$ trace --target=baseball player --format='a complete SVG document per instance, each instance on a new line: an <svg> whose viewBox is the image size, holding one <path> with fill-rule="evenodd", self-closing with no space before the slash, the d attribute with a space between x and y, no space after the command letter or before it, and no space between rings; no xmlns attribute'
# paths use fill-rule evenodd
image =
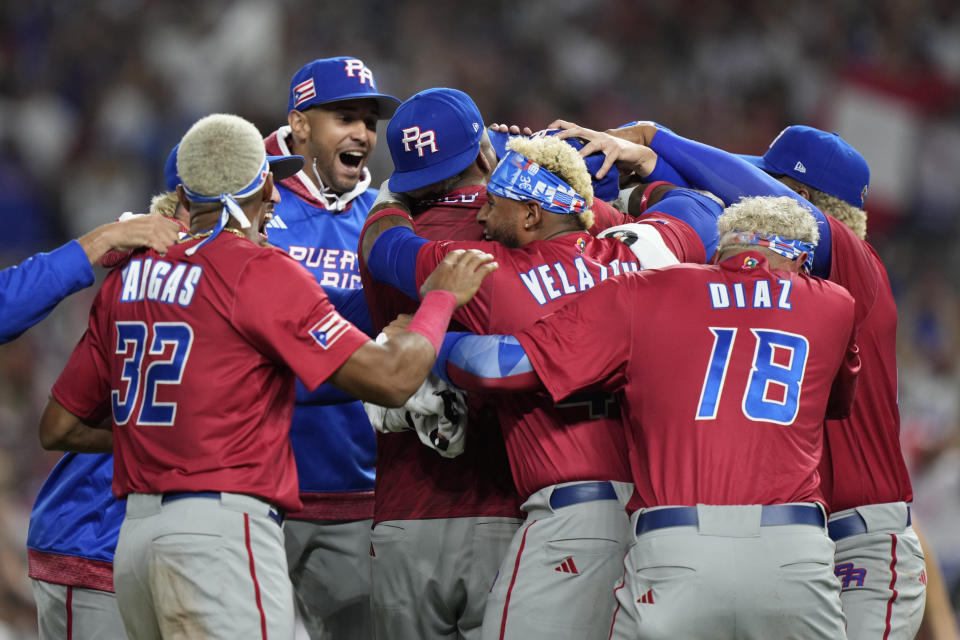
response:
<svg viewBox="0 0 960 640"><path fill-rule="evenodd" d="M126 638L113 590L113 558L125 506L112 495L111 486L113 466L113 454L85 454L67 453L55 466L39 491L32 510L27 538L29 573L37 606L38 624L41 640L67 638ZM189 224L189 214L179 203L175 191L180 179L176 172L177 147L173 147L165 166L165 180L168 191L153 197L150 212ZM302 167L302 159L295 156L281 157L268 156L268 164L275 177L284 178ZM116 266L129 256L130 251L114 252L101 257L102 266Z"/></svg>
<svg viewBox="0 0 960 640"><path fill-rule="evenodd" d="M314 60L293 74L288 99L287 123L265 139L268 153L303 155L307 162L303 170L277 184L282 197L268 226L270 242L285 251L314 275L343 315L350 313L341 300L363 301L362 295L349 299L349 292L361 286L357 257L358 235L376 194L366 164L377 143L377 120L390 118L400 101L378 91L372 72L361 60L349 56ZM312 639L370 638L370 580L369 539L373 516L375 436L360 402L327 385L312 395L299 384L291 434L297 464L303 510L289 515L284 530L288 562L301 615ZM369 319L359 327L368 331Z"/></svg>
<svg viewBox="0 0 960 640"><path fill-rule="evenodd" d="M496 267L478 252L453 255L429 280L424 301L409 329L380 347L339 316L314 280L281 251L262 246L264 224L277 196L259 131L241 117L219 114L199 120L180 142L177 165L182 181L177 193L191 216L191 238L162 254L151 251L136 254L108 276L91 309L90 326L58 380L41 421L41 440L46 447L82 451L114 449L113 493L127 503L115 556L114 577L121 616L130 638L203 637L213 638L292 637L293 595L286 568L280 525L284 511L300 509L295 466L288 436L296 374L311 390L328 378L346 392L392 406L403 402L426 375L453 308L469 299L484 276ZM93 427L112 417L112 431Z"/></svg>
<svg viewBox="0 0 960 640"><path fill-rule="evenodd" d="M848 412L859 362L856 350L853 299L842 287L806 275L817 239L816 220L792 198L751 198L727 209L718 221L721 239L714 266L682 265L633 273L608 281L514 337L473 337L450 345L448 364L438 362L456 383L473 388L520 390L544 387L558 403L587 388L617 392L622 404L635 493L628 506L636 538L624 561L623 581L616 588L618 607L610 638L844 638L844 619L832 567L833 544L827 535L817 468L823 437L823 415Z"/></svg>
<svg viewBox="0 0 960 640"><path fill-rule="evenodd" d="M611 591L629 534L622 502L629 492L627 465L615 408L603 396L578 398L558 408L536 395L496 399L503 433L517 489L525 498L526 523L516 534L487 601L481 638L601 638L607 635L613 610ZM450 250L482 247L496 255L502 277L490 280L455 319L474 331L496 333L525 326L609 277L639 268L637 258L623 242L590 237L592 188L586 168L574 149L557 138L515 139L487 183L487 203L476 215L489 242L430 242L412 233L410 219L391 209L373 213L364 234L365 260L373 276L414 296L426 273ZM464 108L460 92L438 89L420 93L399 108L387 132L394 151L392 131L431 130L439 149L458 147L452 141L480 120L475 108ZM423 182L437 177L431 162L398 146L390 189L420 188ZM687 226L686 245L678 242L673 251L680 257L704 255L700 238ZM721 207L697 194L706 206ZM488 426L471 424L471 430Z"/></svg>
<svg viewBox="0 0 960 640"><path fill-rule="evenodd" d="M419 640L423 638L478 640L489 587L522 517L494 407L473 396L468 403L467 421L483 428L467 429L465 451L449 460L424 447L413 431L377 435L377 482L371 549L373 590L372 607L375 637L384 640ZM467 94L451 89L433 89L418 93L402 105L387 127L386 138L397 172L390 183L399 190L417 195L411 206L416 232L433 240L481 240L483 229L476 221L476 212L486 203L485 185L497 162L476 106ZM374 281L361 257L361 274L374 326L379 330L402 312L408 313L417 306L415 300L385 283ZM422 158L416 153L417 143L428 148ZM402 170L422 169L402 179ZM420 139L418 125L431 132ZM412 124L411 112L425 117ZM439 152L430 153L429 135Z"/></svg>
<svg viewBox="0 0 960 640"><path fill-rule="evenodd" d="M27 329L45 318L60 301L69 295L92 284L96 278L92 267L104 254L113 249L124 250L145 246L160 251L177 241L178 228L174 222L155 216L105 224L51 252L35 254L18 265L0 270L0 344L13 340Z"/></svg>
<svg viewBox="0 0 960 640"><path fill-rule="evenodd" d="M862 239L866 217L861 209L868 189L869 169L863 157L838 135L799 125L785 128L763 156L743 159L647 124L619 133L645 143L694 186L710 190L729 204L744 195L782 194L813 203L821 235L813 273L845 287L855 298L863 367L850 417L826 422L825 451L820 470L826 499L831 510L829 533L837 544L836 565L850 638L914 638L923 616L926 587L924 555L910 521L911 486L900 447L896 379L896 309L887 274L874 249Z"/></svg>

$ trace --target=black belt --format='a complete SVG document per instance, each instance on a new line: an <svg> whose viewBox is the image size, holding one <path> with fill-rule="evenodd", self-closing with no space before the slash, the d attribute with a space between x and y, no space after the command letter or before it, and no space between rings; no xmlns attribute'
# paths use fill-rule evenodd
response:
<svg viewBox="0 0 960 640"><path fill-rule="evenodd" d="M202 498L215 499L219 500L221 496L220 492L203 491L199 492L169 492L162 495L161 504L165 504L172 501L187 498ZM282 511L271 507L267 515L279 525L282 525L284 518Z"/></svg>
<svg viewBox="0 0 960 640"><path fill-rule="evenodd" d="M824 527L824 514L817 506L799 505L763 505L761 513L761 526L771 526L801 524L815 525L820 527ZM698 526L698 516L697 507L671 507L643 512L638 519L635 534L640 535L646 532L667 527L690 526Z"/></svg>
<svg viewBox="0 0 960 640"><path fill-rule="evenodd" d="M575 484L558 487L553 490L549 502L551 508L555 509L580 503L598 500L617 500L616 491L610 482L584 482Z"/></svg>
<svg viewBox="0 0 960 640"><path fill-rule="evenodd" d="M867 533L868 529L866 522L860 514L856 512L842 518L827 523L828 531L830 538L836 541L855 535ZM910 508L907 506L907 511L906 526L910 526L911 522Z"/></svg>

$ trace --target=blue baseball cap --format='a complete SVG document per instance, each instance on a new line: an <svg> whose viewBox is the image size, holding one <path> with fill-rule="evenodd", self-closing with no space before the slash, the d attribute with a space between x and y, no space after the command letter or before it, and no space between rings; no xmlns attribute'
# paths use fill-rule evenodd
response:
<svg viewBox="0 0 960 640"><path fill-rule="evenodd" d="M267 160L271 171L274 175L274 180L282 180L295 174L304 166L305 161L303 157L298 155L277 156L273 155L267 155ZM179 147L179 143L171 150L164 167L165 184L168 191L174 191L178 185L182 182L177 171L177 154Z"/></svg>
<svg viewBox="0 0 960 640"><path fill-rule="evenodd" d="M379 111L378 115L380 119L390 118L400 103L398 99L389 95L378 93L372 72L362 61L356 58L342 56L315 60L305 65L294 74L291 80L288 104L288 113L294 110L303 111L310 107L337 101L368 98L376 101Z"/></svg>
<svg viewBox="0 0 960 640"><path fill-rule="evenodd" d="M869 167L864 157L835 132L829 133L805 125L793 125L785 128L773 141L763 156L739 156L770 174L789 176L817 190L840 199L858 208L862 208L867 194L870 176Z"/></svg>
<svg viewBox="0 0 960 640"><path fill-rule="evenodd" d="M603 179L597 181L595 174L602 166L606 155L598 152L585 157L584 160L590 175L595 197L608 202L615 200L619 195L619 172L615 166L610 169ZM503 158L506 152L506 144L510 137L517 137L498 131L488 130L489 137L499 160ZM578 151L585 145L581 139L572 137L564 139L568 144ZM533 137L545 135L554 135L562 129L548 129L534 133Z"/></svg>
<svg viewBox="0 0 960 640"><path fill-rule="evenodd" d="M419 92L399 106L388 125L386 134L387 142L395 168L389 182L390 190L397 192L406 192L430 185L454 176L468 167L477 157L485 129L480 112L471 98L465 92L448 88L433 88Z"/></svg>

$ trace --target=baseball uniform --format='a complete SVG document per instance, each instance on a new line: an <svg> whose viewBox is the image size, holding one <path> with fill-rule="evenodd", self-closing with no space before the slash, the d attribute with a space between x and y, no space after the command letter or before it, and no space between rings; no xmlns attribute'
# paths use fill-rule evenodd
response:
<svg viewBox="0 0 960 640"><path fill-rule="evenodd" d="M37 608L40 639L81 638L126 638L113 587L113 557L125 507L110 491L113 459L111 454L83 454L67 453L55 466L39 491L32 510L27 539L29 571Z"/></svg>
<svg viewBox="0 0 960 640"><path fill-rule="evenodd" d="M301 614L312 637L324 638L322 628L335 637L346 634L369 637L369 600L371 588L369 550L373 508L376 447L374 432L360 402L326 384L311 395L298 383L291 433L303 508L289 515L284 527L287 558ZM276 184L281 197L267 228L270 243L286 252L312 274L322 286L347 290L361 287L357 256L358 235L375 196L368 172L354 190L340 196L335 210L327 209L328 204L303 171ZM265 141L269 153L288 154L289 127L282 127ZM329 404L330 394L340 394L340 402Z"/></svg>
<svg viewBox="0 0 960 640"><path fill-rule="evenodd" d="M850 638L914 638L922 618L925 599L925 564L919 541L910 524L908 503L912 500L912 489L900 446L896 377L896 309L887 274L874 249L837 220L812 207L822 235L815 253L814 273L846 287L855 298L862 366L857 392L849 418L826 422L825 450L820 469L825 496L831 512L830 534L837 544L836 572L843 588L842 596ZM780 182L736 156L661 129L650 144L661 159L671 164L695 186L709 190L729 204L749 195L790 195L810 207L809 203Z"/></svg>
<svg viewBox="0 0 960 640"><path fill-rule="evenodd" d="M769 269L762 254L747 251L714 266L682 265L632 274L610 281L517 335L520 347L553 399L560 402L586 388L619 393L635 491L629 505L636 539L624 561L624 576L616 591L618 606L611 638L844 638L839 589L832 572L833 545L826 533L817 466L823 438L822 419L828 409L841 413L849 406L855 362L853 300L842 288L815 278Z"/></svg>
<svg viewBox="0 0 960 640"><path fill-rule="evenodd" d="M494 407L473 394L468 399L467 442L463 454L448 460L423 446L414 432L377 434L377 480L371 550L373 585L373 617L375 637L385 640L419 640L423 638L478 640L489 588L522 517ZM413 210L414 225L421 236L436 240L481 240L483 228L476 221L476 213L487 201L484 186L470 186L454 190L442 198L418 203ZM399 314L412 312L417 302L390 286L373 280L361 260L361 273L374 325L379 329Z"/></svg>
<svg viewBox="0 0 960 640"><path fill-rule="evenodd" d="M629 493L629 476L617 405L602 394L583 395L558 406L538 395L523 395L496 398L501 427L517 490L524 498L525 524L516 532L487 601L481 638L606 638L614 606L611 592L629 536L623 502ZM499 266L473 300L455 313L455 320L479 333L503 333L525 327L610 277L638 269L636 257L621 241L595 239L587 232L570 233L547 241L533 241L516 250L491 242L428 242L402 227L385 231L374 245L369 262L372 275L414 295L425 278L450 250L480 248L493 254ZM703 259L703 247L694 231L675 218L670 225L681 234L673 248L677 257ZM650 225L662 227L669 217L651 213Z"/></svg>
<svg viewBox="0 0 960 640"><path fill-rule="evenodd" d="M151 251L136 254L124 267L109 274L91 309L90 325L53 389L53 396L70 412L94 424L112 414L114 425L114 494L128 502L114 561L114 578L122 617L131 638L188 637L289 637L293 631L293 596L287 572L280 521L282 512L299 510L296 469L288 436L296 374L311 390L320 384L369 338L337 315L314 279L279 250L263 248L224 232L191 257L185 253L196 241L171 247L163 257Z"/></svg>

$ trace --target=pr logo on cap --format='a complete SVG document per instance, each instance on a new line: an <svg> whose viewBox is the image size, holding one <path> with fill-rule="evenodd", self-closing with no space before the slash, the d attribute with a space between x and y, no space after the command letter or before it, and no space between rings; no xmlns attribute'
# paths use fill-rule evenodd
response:
<svg viewBox="0 0 960 640"><path fill-rule="evenodd" d="M420 127L415 125L407 128L402 129L402 137L401 141L406 152L410 152L414 150L410 147L411 143L416 143L415 147L418 157L424 157L424 149L429 148L430 153L437 153L436 138L434 130L421 131Z"/></svg>
<svg viewBox="0 0 960 640"><path fill-rule="evenodd" d="M345 60L345 72L347 76L351 78L358 77L361 84L369 83L372 90L376 91L376 87L372 72L361 60L353 58L349 58Z"/></svg>

